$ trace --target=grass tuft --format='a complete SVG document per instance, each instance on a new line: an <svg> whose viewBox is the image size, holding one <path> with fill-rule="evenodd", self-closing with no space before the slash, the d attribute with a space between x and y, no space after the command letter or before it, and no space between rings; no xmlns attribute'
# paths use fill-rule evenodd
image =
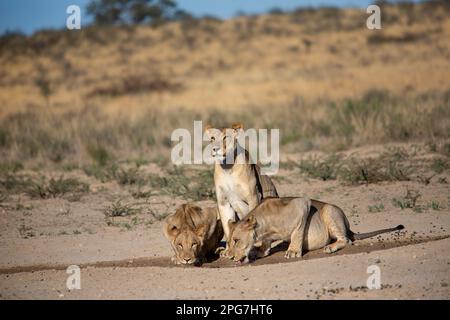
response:
<svg viewBox="0 0 450 320"><path fill-rule="evenodd" d="M416 212L421 212L422 208L421 207L417 205L417 201L421 196L420 192L419 191L407 188L407 191L405 196L398 198L393 198L392 201L394 206L399 208L403 210L408 208L412 209Z"/></svg>
<svg viewBox="0 0 450 320"><path fill-rule="evenodd" d="M30 197L35 198L42 198L42 199L68 196L68 200L76 200L83 194L89 191L89 185L74 178L65 178L61 175L58 179L52 178L48 180L44 177L34 181L27 187L25 191Z"/></svg>
<svg viewBox="0 0 450 320"><path fill-rule="evenodd" d="M333 154L323 159L312 159L302 160L298 165L299 169L310 177L324 180L333 180L338 179L346 183L353 184L363 184L376 183L386 181L409 181L412 169L409 165L404 164L399 160L404 160L407 155L403 150L399 150L393 149L386 152L375 158L359 159L352 157L345 158L341 155Z"/></svg>
<svg viewBox="0 0 450 320"><path fill-rule="evenodd" d="M120 217L129 216L135 214L139 212L139 210L135 208L131 205L122 203L122 200L117 200L110 205L105 207L103 211L106 217Z"/></svg>

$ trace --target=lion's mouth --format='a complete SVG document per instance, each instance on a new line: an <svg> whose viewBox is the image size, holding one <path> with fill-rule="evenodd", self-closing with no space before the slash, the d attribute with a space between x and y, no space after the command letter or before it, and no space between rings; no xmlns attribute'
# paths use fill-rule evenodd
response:
<svg viewBox="0 0 450 320"><path fill-rule="evenodd" d="M243 256L238 258L237 257L233 257L235 258L233 259L237 265L246 264L244 263L248 262L247 256Z"/></svg>
<svg viewBox="0 0 450 320"><path fill-rule="evenodd" d="M181 259L181 264L186 265L192 265L196 263L196 259L192 259L188 260L184 259Z"/></svg>

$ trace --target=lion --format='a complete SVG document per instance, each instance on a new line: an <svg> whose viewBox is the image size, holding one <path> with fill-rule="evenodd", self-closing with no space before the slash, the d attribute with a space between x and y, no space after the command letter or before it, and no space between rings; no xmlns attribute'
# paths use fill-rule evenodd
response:
<svg viewBox="0 0 450 320"><path fill-rule="evenodd" d="M211 155L215 159L214 180L219 213L226 239L228 239L230 233L228 225L229 220L241 219L257 206L265 197L278 197L277 191L273 183L269 177L260 173L260 168L255 164L251 163L249 154L247 150L239 144L237 140L239 135L243 132L243 124L237 123L230 128L216 129L208 125L205 129L206 136L211 140ZM222 257L227 255L226 249L221 252ZM226 159L233 159L231 164Z"/></svg>
<svg viewBox="0 0 450 320"><path fill-rule="evenodd" d="M381 234L404 229L403 225L392 228L357 234L350 230L349 223L343 211L337 206L319 201L297 197L287 198L267 198L243 219L239 222L229 221L230 234L229 249L229 257L237 263L248 263L250 259L264 257L270 254L272 242L280 240L291 242L285 254L285 258L301 257L303 250L315 250L323 248L324 253L333 253L343 248L354 241L369 238Z"/></svg>
<svg viewBox="0 0 450 320"><path fill-rule="evenodd" d="M183 204L176 212L166 218L163 227L163 233L170 242L175 255L171 259L175 264L192 265L199 265L206 261L207 256L214 253L223 237L223 232L222 225L219 220L217 208L203 208L190 204Z"/></svg>

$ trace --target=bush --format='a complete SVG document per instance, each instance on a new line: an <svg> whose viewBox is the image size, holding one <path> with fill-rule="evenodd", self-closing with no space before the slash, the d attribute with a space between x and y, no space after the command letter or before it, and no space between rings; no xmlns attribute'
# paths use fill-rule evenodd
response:
<svg viewBox="0 0 450 320"><path fill-rule="evenodd" d="M92 0L87 7L88 14L93 16L96 24L105 25L150 23L157 24L166 21L186 16L188 14L183 11L177 9L175 1L169 0Z"/></svg>
<svg viewBox="0 0 450 320"><path fill-rule="evenodd" d="M25 190L28 195L33 198L52 198L64 196L69 195L71 199L77 199L80 195L89 191L89 185L74 178L65 178L61 176L57 179L51 178L48 182L45 177L41 177L41 178L32 182Z"/></svg>

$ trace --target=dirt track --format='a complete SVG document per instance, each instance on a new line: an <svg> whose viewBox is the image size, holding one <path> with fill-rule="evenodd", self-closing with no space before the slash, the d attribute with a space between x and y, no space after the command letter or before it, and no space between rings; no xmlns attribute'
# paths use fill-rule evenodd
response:
<svg viewBox="0 0 450 320"><path fill-rule="evenodd" d="M19 241L14 248L1 248L2 257L9 255L9 261L2 258L0 272L0 290L2 299L29 298L58 299L73 299L86 298L90 299L169 298L205 298L250 299L273 298L295 299L372 298L450 298L450 241L447 231L450 224L449 214L443 212L410 218L406 230L389 235L379 239L365 240L330 256L318 251L307 253L302 260L297 259L289 261L284 260L282 250L246 266L235 267L231 262L221 259L206 264L201 267L174 267L169 260L170 249L160 233L160 223L156 224L147 232L132 231L128 232L111 232L101 237L94 235L65 236L60 239L28 239ZM382 225L394 225L408 217L403 214L385 214L366 217L362 231ZM69 291L65 286L68 275L65 270L70 263L81 266L82 289ZM373 264L380 265L382 280L382 290L366 290L367 267ZM122 244L115 248L114 243ZM148 248L153 241L154 247Z"/></svg>
<svg viewBox="0 0 450 320"><path fill-rule="evenodd" d="M131 298L146 299L171 299L175 298L188 299L218 299L297 299L320 298L324 299L345 298L441 298L448 299L450 294L448 279L450 248L450 240L447 238L404 247L400 247L368 253L343 254L321 259L307 259L290 263L275 263L263 265L252 265L236 268L173 268L146 265L142 262L157 261L163 264L169 262L164 257L155 260L137 259L131 266L127 262L111 263L94 267L90 266L82 267L82 290L65 290L66 274L64 270L44 270L1 275L2 298L33 298L56 299L60 298L73 299L85 298L92 299L127 299ZM382 290L369 290L365 287L368 265L378 264L381 271Z"/></svg>
<svg viewBox="0 0 450 320"><path fill-rule="evenodd" d="M160 257L152 258L144 257L142 258L94 262L79 265L80 268L134 268L151 267L174 268L185 268L190 267L195 268L199 267L206 268L235 268L244 267L247 265L237 265L232 261L227 259L216 257L205 263L200 266L186 266L176 265L171 261L170 257ZM379 240L375 243L366 244L360 245L356 244L345 248L333 254L333 256L348 255L363 253L370 253L374 251L386 250L394 248L414 245L442 240L450 238L450 236L438 236L420 239L408 240L383 241ZM271 254L264 259L260 259L251 262L251 266L298 262L300 260L307 260L328 258L330 256L318 250L304 253L303 257L294 259L286 260L284 257L283 251L287 249L287 244L283 243L273 248ZM39 264L41 265L20 266L5 268L0 268L0 275L51 270L66 270L68 265L62 264Z"/></svg>

